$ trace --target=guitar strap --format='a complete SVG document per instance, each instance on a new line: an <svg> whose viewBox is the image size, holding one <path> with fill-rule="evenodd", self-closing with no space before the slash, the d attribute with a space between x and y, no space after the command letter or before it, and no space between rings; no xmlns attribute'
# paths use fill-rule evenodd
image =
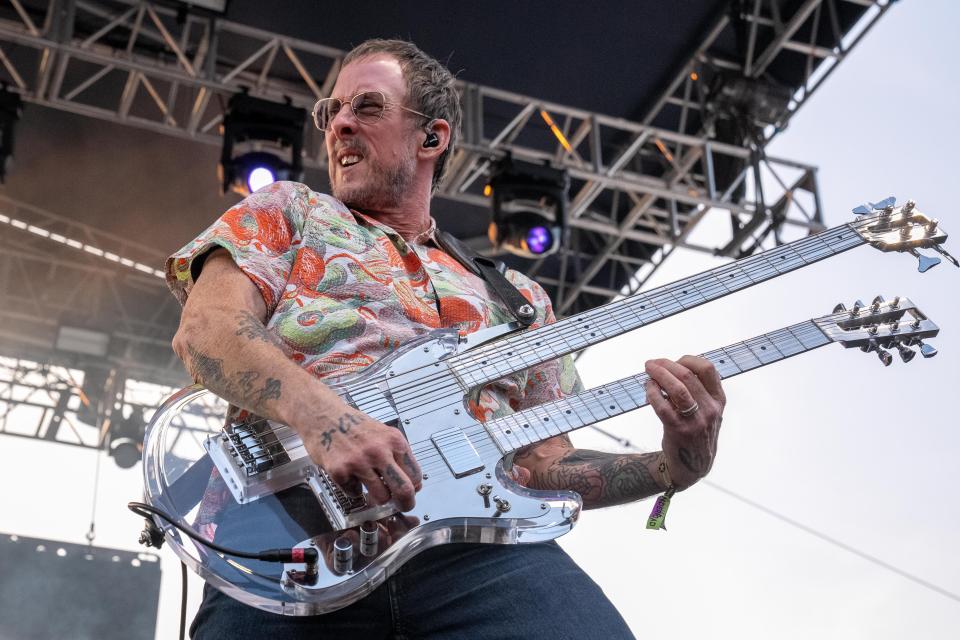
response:
<svg viewBox="0 0 960 640"><path fill-rule="evenodd" d="M509 282L505 276L506 265L501 261L482 256L448 232L438 231L435 235L436 242L440 247L470 271L486 281L520 324L525 328L533 324L536 317L536 313L533 307L514 285Z"/></svg>

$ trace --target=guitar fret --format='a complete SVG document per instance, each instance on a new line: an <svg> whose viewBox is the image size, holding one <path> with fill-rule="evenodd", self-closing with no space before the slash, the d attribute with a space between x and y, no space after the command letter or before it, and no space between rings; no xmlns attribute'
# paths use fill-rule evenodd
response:
<svg viewBox="0 0 960 640"><path fill-rule="evenodd" d="M847 224L685 279L664 286L647 293L615 301L586 313L478 348L448 361L463 381L470 386L476 386L586 347L785 273L864 243L852 225ZM538 348L530 346L535 339L542 343Z"/></svg>
<svg viewBox="0 0 960 640"><path fill-rule="evenodd" d="M540 441L639 408L648 404L644 385L649 378L644 372L570 396L513 414L514 425L521 422L531 424ZM831 341L813 321L807 321L702 354L707 359L713 363L721 378L726 378L823 346ZM502 425L508 423L504 417L495 421ZM536 429L537 423L544 428Z"/></svg>

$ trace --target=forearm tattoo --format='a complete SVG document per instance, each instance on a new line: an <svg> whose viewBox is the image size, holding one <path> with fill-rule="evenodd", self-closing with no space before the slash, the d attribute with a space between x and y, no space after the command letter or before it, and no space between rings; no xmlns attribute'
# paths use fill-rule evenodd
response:
<svg viewBox="0 0 960 640"><path fill-rule="evenodd" d="M275 334L267 329L261 320L248 311L240 311L236 317L238 323L235 335L239 337L243 337L251 341L257 341L267 343L277 347L287 353L290 351L289 347Z"/></svg>
<svg viewBox="0 0 960 640"><path fill-rule="evenodd" d="M656 454L645 454L625 455L575 449L551 463L545 470L532 472L530 485L538 489L556 489L577 491L583 499L585 508L593 508L617 505L648 497L662 491L647 465L655 464Z"/></svg>
<svg viewBox="0 0 960 640"><path fill-rule="evenodd" d="M260 373L252 370L226 374L223 368L223 360L203 353L188 342L187 347L189 358L188 367L194 378L225 399L239 406L258 412L263 411L266 407L267 402L281 399L281 381L268 376L260 383L262 377Z"/></svg>

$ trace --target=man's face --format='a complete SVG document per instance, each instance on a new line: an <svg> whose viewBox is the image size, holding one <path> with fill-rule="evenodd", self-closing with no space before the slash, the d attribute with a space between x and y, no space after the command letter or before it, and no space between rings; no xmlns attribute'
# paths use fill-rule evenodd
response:
<svg viewBox="0 0 960 640"><path fill-rule="evenodd" d="M358 122L349 105L345 103L326 129L325 142L329 160L329 173L332 195L352 208L376 210L399 207L412 184L416 169L416 151L418 139L416 133L417 117L395 106L404 104L406 97L406 87L400 63L391 56L380 54L353 62L342 69L331 95L347 102L359 93L366 91L380 91L385 95L387 106L380 121L370 124Z"/></svg>

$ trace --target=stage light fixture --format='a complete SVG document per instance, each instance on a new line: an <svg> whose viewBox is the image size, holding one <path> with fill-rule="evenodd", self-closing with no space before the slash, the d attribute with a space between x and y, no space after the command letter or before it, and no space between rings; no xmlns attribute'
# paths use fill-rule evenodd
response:
<svg viewBox="0 0 960 640"><path fill-rule="evenodd" d="M6 174L13 157L14 139L14 128L22 113L22 100L19 94L10 92L5 83L0 88L0 183L5 182Z"/></svg>
<svg viewBox="0 0 960 640"><path fill-rule="evenodd" d="M556 169L546 164L536 164L517 161L508 155L495 164L489 183L493 198L493 216L488 232L491 243L498 249L503 249L521 257L538 258L557 252L563 246L566 227L567 193L569 186L569 177L565 170Z"/></svg>
<svg viewBox="0 0 960 640"><path fill-rule="evenodd" d="M221 183L221 193L231 190L245 196L277 180L303 180L302 156L304 124L306 120L306 110L287 104L276 103L252 97L245 93L238 93L231 98L225 115L222 129L223 143L218 172ZM235 148L242 145L249 149L234 156ZM264 151L263 146L271 147L271 151ZM281 154L290 156L285 159Z"/></svg>

